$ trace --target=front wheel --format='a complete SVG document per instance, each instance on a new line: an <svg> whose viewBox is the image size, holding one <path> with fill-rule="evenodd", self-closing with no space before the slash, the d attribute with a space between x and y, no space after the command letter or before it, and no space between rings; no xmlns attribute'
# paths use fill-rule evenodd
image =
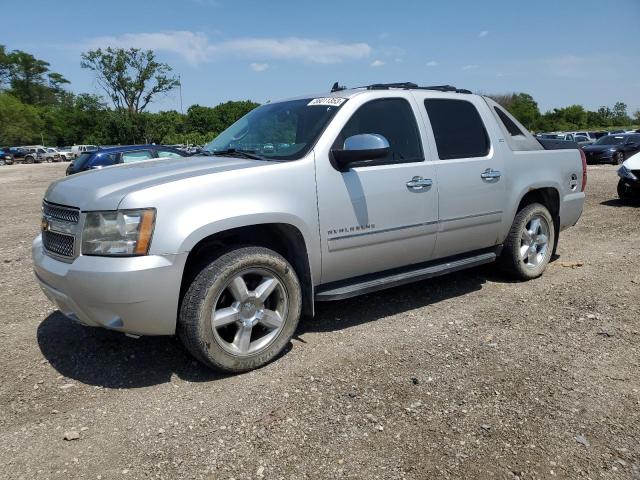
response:
<svg viewBox="0 0 640 480"><path fill-rule="evenodd" d="M294 269L282 256L271 250L260 247L243 247L225 253L207 265L195 278L185 293L180 311L178 330L181 339L188 350L198 359L211 368L231 372L243 372L263 366L279 354L288 344L296 329L301 312L302 297L300 284Z"/></svg>
<svg viewBox="0 0 640 480"><path fill-rule="evenodd" d="M555 230L553 219L547 208L540 204L534 203L525 207L517 213L507 238L504 243L502 254L499 260L504 270L513 277L522 280L528 280L539 277L544 272L554 250Z"/></svg>
<svg viewBox="0 0 640 480"><path fill-rule="evenodd" d="M634 195L634 191L621 179L620 179L617 185L617 192L620 199L624 202L628 202L640 199L640 195Z"/></svg>
<svg viewBox="0 0 640 480"><path fill-rule="evenodd" d="M614 164L621 165L624 163L624 156L623 152L616 152L614 155Z"/></svg>

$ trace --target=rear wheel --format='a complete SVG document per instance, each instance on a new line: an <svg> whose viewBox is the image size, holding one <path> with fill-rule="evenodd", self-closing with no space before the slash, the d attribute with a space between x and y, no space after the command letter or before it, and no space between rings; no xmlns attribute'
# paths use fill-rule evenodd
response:
<svg viewBox="0 0 640 480"><path fill-rule="evenodd" d="M539 277L544 272L554 250L555 230L553 219L547 208L541 204L533 203L525 207L517 213L508 236L504 243L503 251L500 260L501 265L505 271L514 277L521 280L527 280Z"/></svg>
<svg viewBox="0 0 640 480"><path fill-rule="evenodd" d="M272 250L260 247L244 247L227 252L210 263L195 277L184 296L180 311L179 334L187 349L207 366L220 370L232 372L243 372L263 366L279 354L289 342L297 326L301 311L301 288L294 270L284 258Z"/></svg>
<svg viewBox="0 0 640 480"><path fill-rule="evenodd" d="M26 157L25 160L27 164L33 164L34 162L34 158L30 156L28 157Z"/></svg>

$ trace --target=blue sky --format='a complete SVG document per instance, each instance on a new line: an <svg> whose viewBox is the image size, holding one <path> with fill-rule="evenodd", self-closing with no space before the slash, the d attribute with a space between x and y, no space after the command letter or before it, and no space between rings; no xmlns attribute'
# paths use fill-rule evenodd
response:
<svg viewBox="0 0 640 480"><path fill-rule="evenodd" d="M640 108L640 0L486 1L330 1L158 0L154 1L130 0L69 0L27 1L3 0L3 26L31 25L27 30L12 27L3 31L0 41L10 49L22 49L50 62L53 69L68 77L74 92L100 93L89 71L80 69L80 52L99 46L132 46L151 48L181 76L184 110L191 104L212 105L231 99L251 99L259 102L308 93L327 91L334 80L351 87L376 82L411 81L424 85L448 83L482 93L528 92L534 96L542 110L579 103L591 109L621 100L627 103L630 111ZM152 109L180 109L177 91L158 101Z"/></svg>

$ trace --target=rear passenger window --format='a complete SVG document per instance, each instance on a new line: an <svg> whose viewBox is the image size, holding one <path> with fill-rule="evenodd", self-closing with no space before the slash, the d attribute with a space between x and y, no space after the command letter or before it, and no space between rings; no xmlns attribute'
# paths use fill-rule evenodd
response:
<svg viewBox="0 0 640 480"><path fill-rule="evenodd" d="M493 107L496 113L511 136L524 135L520 128L515 124L503 110L497 107Z"/></svg>
<svg viewBox="0 0 640 480"><path fill-rule="evenodd" d="M406 100L398 98L373 100L363 105L354 113L341 132L334 144L335 148L343 148L344 141L351 136L359 134L380 134L388 140L390 147L390 152L386 160L390 163L402 163L423 161L422 147L414 114L410 105Z"/></svg>
<svg viewBox="0 0 640 480"><path fill-rule="evenodd" d="M171 151L158 150L157 152L159 158L180 158L183 156L175 152Z"/></svg>
<svg viewBox="0 0 640 480"><path fill-rule="evenodd" d="M477 110L473 104L464 100L438 99L426 99L424 103L427 111L434 135L438 153L440 159L451 159L477 157L482 157L488 155L490 144L485 127Z"/></svg>
<svg viewBox="0 0 640 480"><path fill-rule="evenodd" d="M145 150L140 150L138 151L134 151L126 152L122 154L122 163L130 163L154 158L152 152Z"/></svg>

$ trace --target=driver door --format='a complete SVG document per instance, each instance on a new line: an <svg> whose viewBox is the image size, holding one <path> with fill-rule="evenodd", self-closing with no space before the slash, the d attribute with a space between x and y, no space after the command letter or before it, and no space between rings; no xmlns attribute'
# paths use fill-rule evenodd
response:
<svg viewBox="0 0 640 480"><path fill-rule="evenodd" d="M320 228L322 247L322 284L426 261L434 250L437 227L438 199L434 167L426 161L423 148L424 132L416 121L416 109L414 99L399 93L397 98L382 98L363 102L356 97L342 108L350 113L330 148L316 151L316 163ZM374 166L359 166L340 171L332 160L330 149L343 148L346 138L360 134L377 134L387 138L391 152ZM415 178L430 181L430 186L415 187Z"/></svg>

